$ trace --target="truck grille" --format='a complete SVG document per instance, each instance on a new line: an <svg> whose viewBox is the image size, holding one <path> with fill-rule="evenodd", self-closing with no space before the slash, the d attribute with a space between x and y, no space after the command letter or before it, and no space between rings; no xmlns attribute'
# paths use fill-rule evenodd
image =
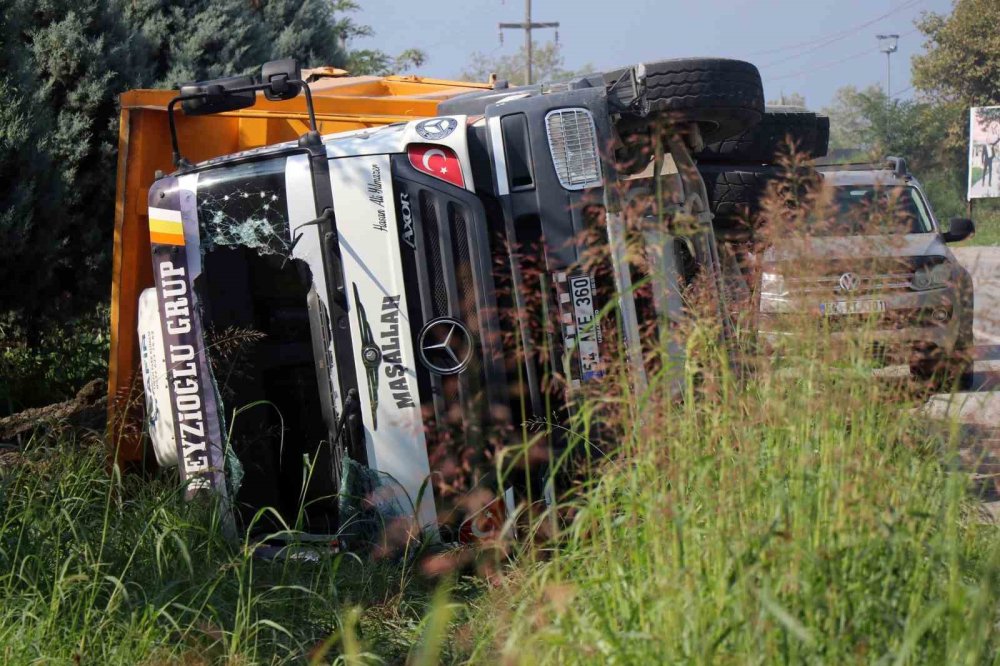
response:
<svg viewBox="0 0 1000 666"><path fill-rule="evenodd" d="M492 273L492 264L482 204L470 193L424 182L426 178L397 161L395 188L398 196L407 196L413 232L413 247L402 245L412 332L418 358L416 369L432 461L439 456L458 456L460 451L486 451L482 440L496 424L497 406L508 409L506 378ZM421 362L420 333L425 324L443 317L456 320L466 327L472 338L471 358L463 370L456 375L442 375L431 371Z"/></svg>

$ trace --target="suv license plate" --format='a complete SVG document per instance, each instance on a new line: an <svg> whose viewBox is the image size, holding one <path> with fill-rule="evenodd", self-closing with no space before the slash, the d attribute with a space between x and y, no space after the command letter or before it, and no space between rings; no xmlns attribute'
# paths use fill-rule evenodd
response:
<svg viewBox="0 0 1000 666"><path fill-rule="evenodd" d="M862 314L881 313L887 310L885 301L879 300L866 300L864 301L839 301L820 304L820 312L826 316L832 316Z"/></svg>

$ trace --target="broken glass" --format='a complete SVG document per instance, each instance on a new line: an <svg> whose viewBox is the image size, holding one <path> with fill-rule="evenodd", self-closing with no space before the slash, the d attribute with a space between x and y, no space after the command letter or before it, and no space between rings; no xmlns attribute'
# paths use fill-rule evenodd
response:
<svg viewBox="0 0 1000 666"><path fill-rule="evenodd" d="M209 252L219 246L246 247L264 254L290 255L291 248L287 195L285 183L285 157L239 164L205 172L199 177L197 195L202 253Z"/></svg>

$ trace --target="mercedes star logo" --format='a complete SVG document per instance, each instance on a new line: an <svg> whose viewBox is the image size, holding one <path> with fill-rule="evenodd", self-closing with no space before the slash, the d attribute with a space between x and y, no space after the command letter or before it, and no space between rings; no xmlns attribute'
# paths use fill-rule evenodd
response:
<svg viewBox="0 0 1000 666"><path fill-rule="evenodd" d="M455 119L446 117L435 118L422 121L416 125L416 131L422 138L435 141L443 139L450 135L454 131L458 124Z"/></svg>
<svg viewBox="0 0 1000 666"><path fill-rule="evenodd" d="M450 318L440 318L427 323L419 335L419 352L422 363L431 371L439 375L454 375L463 371L470 361L473 349L472 335L465 325L458 321Z"/></svg>
<svg viewBox="0 0 1000 666"><path fill-rule="evenodd" d="M839 280L839 285L842 291L855 291L860 285L861 280L856 274L849 272L842 274Z"/></svg>

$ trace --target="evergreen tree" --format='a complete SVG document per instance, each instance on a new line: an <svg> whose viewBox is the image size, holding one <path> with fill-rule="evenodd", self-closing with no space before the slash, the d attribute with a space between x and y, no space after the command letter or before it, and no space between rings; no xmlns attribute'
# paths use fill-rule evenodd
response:
<svg viewBox="0 0 1000 666"><path fill-rule="evenodd" d="M51 313L78 311L107 296L115 189L114 169L117 140L117 94L134 83L139 65L129 49L129 30L109 0L27 0L31 25L28 32L32 69L38 82L33 96L35 108L52 112L54 123L44 143L63 185L58 215L45 226L62 243L50 260L54 280L44 288L46 309Z"/></svg>
<svg viewBox="0 0 1000 666"><path fill-rule="evenodd" d="M109 234L101 223L113 217L114 179L108 179L115 142L115 93L129 67L123 28L105 0L49 1L5 0L4 48L9 63L4 68L12 94L3 106L0 130L4 137L0 171L5 173L5 199L0 214L3 224L1 285L11 292L2 300L5 320L15 312L22 321L36 324L84 308L106 295L107 285L94 272L109 262Z"/></svg>
<svg viewBox="0 0 1000 666"><path fill-rule="evenodd" d="M140 49L148 64L142 76L143 84L160 87L176 87L185 82L223 77L247 72L265 58L264 31L254 8L246 0L128 0L119 3L126 21L136 29L136 46Z"/></svg>
<svg viewBox="0 0 1000 666"><path fill-rule="evenodd" d="M325 65L343 67L347 62L347 54L345 46L350 39L368 34L370 30L353 22L348 14L358 8L351 0L269 0L261 3L260 13L265 35L265 44L270 47L266 60L271 60L292 57L305 67Z"/></svg>
<svg viewBox="0 0 1000 666"><path fill-rule="evenodd" d="M58 247L58 236L49 234L45 226L56 214L56 203L60 197L59 180L53 172L44 143L52 127L51 115L43 108L37 109L32 98L33 83L31 75L30 59L24 46L26 18L23 14L23 7L11 0L0 0L0 10L4 18L4 28L0 33L0 84L5 93L0 109L0 304L4 304L0 313L0 339L11 325L11 311L26 303L36 299L35 286L47 282L50 270L45 261Z"/></svg>
<svg viewBox="0 0 1000 666"><path fill-rule="evenodd" d="M108 297L112 248L119 94L133 87L174 87L181 83L256 71L264 61L295 56L302 65L367 66L384 70L405 64L379 51L363 51L353 55L344 49L350 39L371 33L351 20L354 0L0 0L0 84L6 92L0 115L0 337L13 321L30 331L84 311Z"/></svg>

